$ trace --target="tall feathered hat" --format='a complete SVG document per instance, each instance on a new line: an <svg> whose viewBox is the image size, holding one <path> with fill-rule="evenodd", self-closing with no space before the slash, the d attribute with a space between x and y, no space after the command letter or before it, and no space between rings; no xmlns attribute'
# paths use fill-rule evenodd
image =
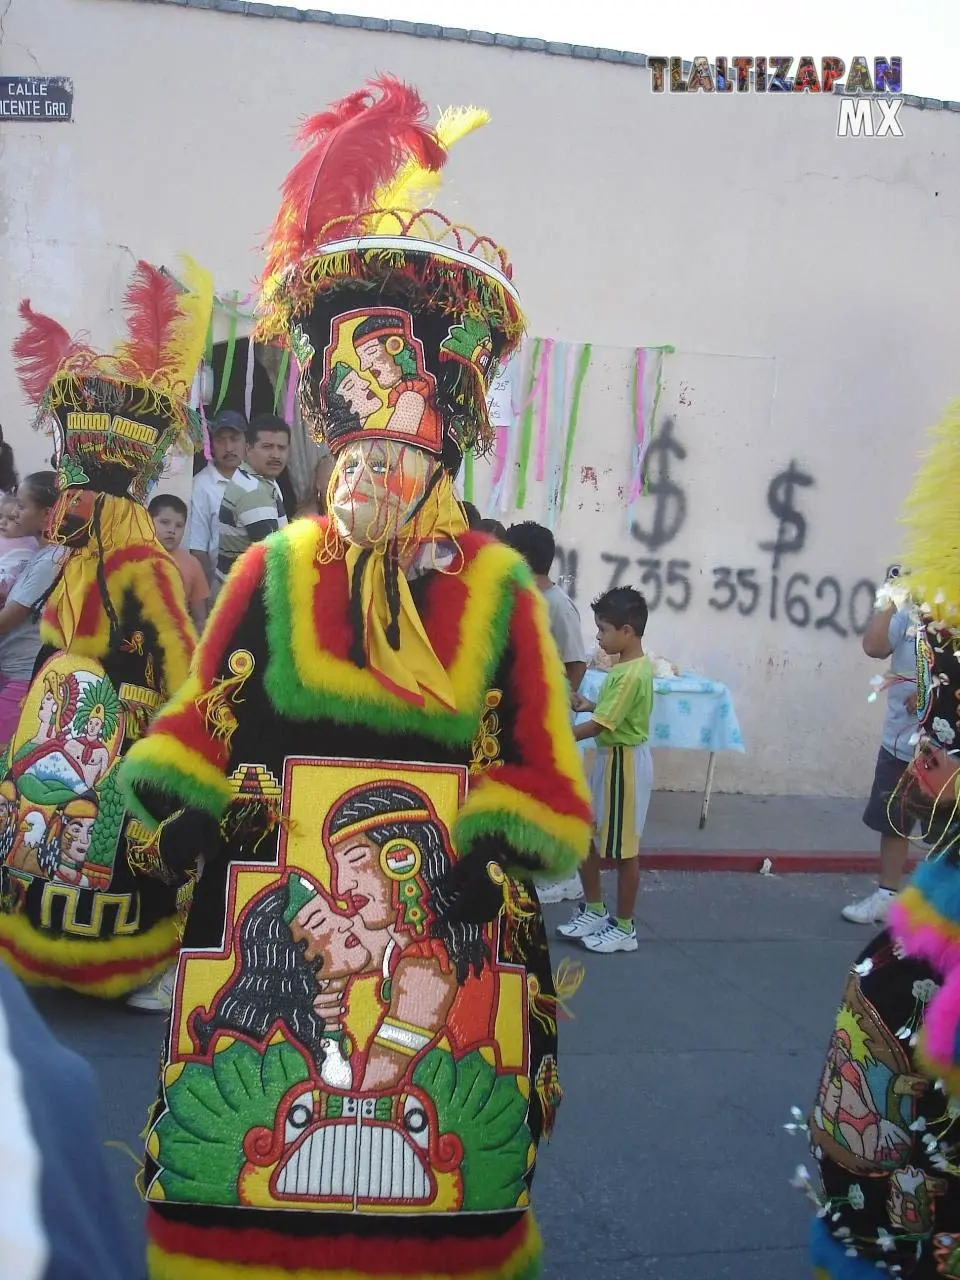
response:
<svg viewBox="0 0 960 1280"><path fill-rule="evenodd" d="M202 354L213 303L213 277L185 258L181 284L165 272L140 260L124 297L128 336L112 353L102 354L70 335L58 322L34 311L26 298L19 307L25 326L12 347L20 384L27 398L38 404L37 427L51 429L55 444L54 457L61 489L83 489L142 502L161 473L164 455L173 444L190 445L199 441L199 421L188 403L191 386Z"/></svg>
<svg viewBox="0 0 960 1280"><path fill-rule="evenodd" d="M485 398L490 377L523 337L523 319L507 256L492 240L454 223L427 205L436 191L450 145L489 119L485 112L471 107L444 111L434 129L426 125L427 108L416 90L384 75L304 123L297 138L307 151L285 180L281 207L269 238L256 337L289 346L301 367L301 410L310 429L334 451L358 439L374 436L415 445L441 459L449 472L456 473L466 447L483 453L492 438Z"/></svg>

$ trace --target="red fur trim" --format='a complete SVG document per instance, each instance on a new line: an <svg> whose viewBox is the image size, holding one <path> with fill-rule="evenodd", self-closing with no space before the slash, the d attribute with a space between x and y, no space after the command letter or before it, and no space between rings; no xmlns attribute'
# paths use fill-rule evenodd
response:
<svg viewBox="0 0 960 1280"><path fill-rule="evenodd" d="M516 707L515 738L522 746L524 760L537 761L537 767L506 764L496 772L495 781L521 790L563 816L574 817L589 823L591 816L588 807L577 793L571 780L556 769L544 769L541 764L554 759L552 738L543 713L550 699L541 664L542 658L538 632L533 616L533 600L527 590L517 590L511 630L511 646L513 654L512 692Z"/></svg>
<svg viewBox="0 0 960 1280"><path fill-rule="evenodd" d="M208 688L219 673L226 651L250 604L252 597L262 583L266 556L266 545L259 542L246 551L237 562L219 596L196 653L196 670L203 688Z"/></svg>
<svg viewBox="0 0 960 1280"><path fill-rule="evenodd" d="M443 1226L433 1217L430 1224L439 1234L433 1238L345 1235L291 1236L255 1228L206 1228L168 1220L150 1206L147 1213L147 1233L150 1240L165 1252L240 1264L281 1267L293 1270L315 1266L326 1274L357 1270L373 1277L380 1275L424 1274L467 1275L501 1266L526 1244L533 1225L529 1214L524 1213L513 1227L500 1236L475 1238L440 1234Z"/></svg>
<svg viewBox="0 0 960 1280"><path fill-rule="evenodd" d="M168 693L174 693L187 677L190 657L196 645L196 635L186 611L186 599L182 580L176 565L172 560L162 561L158 559L154 562L153 569L157 589L168 621L176 628L174 644L165 644L163 635L158 633L159 642L164 653L164 675Z"/></svg>
<svg viewBox="0 0 960 1280"><path fill-rule="evenodd" d="M119 610L120 600L113 599L114 586L111 582L111 577L124 567L136 563L150 564L165 553L159 543L154 544L138 543L137 544L108 553L103 562L104 575L114 608ZM82 603L76 634L80 637L90 637L95 635L103 617L103 603L98 589L90 589Z"/></svg>

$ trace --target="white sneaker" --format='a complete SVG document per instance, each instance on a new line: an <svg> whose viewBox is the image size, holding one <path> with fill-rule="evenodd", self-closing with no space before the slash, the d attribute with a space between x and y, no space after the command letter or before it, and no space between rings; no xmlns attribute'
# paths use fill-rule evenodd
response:
<svg viewBox="0 0 960 1280"><path fill-rule="evenodd" d="M582 898L583 890L579 875L575 874L566 880L558 883L550 882L542 885L536 881L537 894L541 904L552 904L567 901L576 901Z"/></svg>
<svg viewBox="0 0 960 1280"><path fill-rule="evenodd" d="M890 906L898 895L892 890L878 887L874 892L865 898L854 902L846 906L842 911L842 917L849 922L860 924L878 924L884 922Z"/></svg>
<svg viewBox="0 0 960 1280"><path fill-rule="evenodd" d="M631 925L630 932L624 930L612 919L608 919L606 925L600 930L582 938L583 946L592 952L606 954L622 951L630 952L638 950L638 942L635 926Z"/></svg>
<svg viewBox="0 0 960 1280"><path fill-rule="evenodd" d="M605 913L601 914L588 910L585 903L581 904L568 923L558 926L557 933L560 937L573 940L582 939L605 928L609 921L609 917Z"/></svg>
<svg viewBox="0 0 960 1280"><path fill-rule="evenodd" d="M135 1010L149 1012L169 1012L172 1004L172 997L177 967L175 963L145 986L134 991L125 1002L127 1007Z"/></svg>

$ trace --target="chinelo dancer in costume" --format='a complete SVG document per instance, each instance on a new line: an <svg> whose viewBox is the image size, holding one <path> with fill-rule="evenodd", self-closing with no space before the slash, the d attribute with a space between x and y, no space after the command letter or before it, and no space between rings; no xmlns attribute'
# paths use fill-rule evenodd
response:
<svg viewBox="0 0 960 1280"><path fill-rule="evenodd" d="M206 857L186 926L159 1100L148 1132L145 1172L151 1280L394 1278L398 1280L531 1280L540 1275L540 1244L529 1201L538 1141L550 1133L559 1101L556 1028L559 1003L531 873L569 874L589 848L589 806L545 609L525 564L507 547L469 532L451 484L465 449L489 443L485 390L491 371L520 341L522 318L505 255L488 240L421 209L452 140L484 117L456 110L430 130L417 92L385 76L304 125L305 156L289 175L271 243L262 299L262 335L290 344L300 365L302 414L335 454L327 518L299 520L238 560L211 616L188 683L125 761L123 784L145 823L154 823L158 864L176 872L199 845Z"/></svg>
<svg viewBox="0 0 960 1280"><path fill-rule="evenodd" d="M921 814L929 854L891 908L886 928L864 951L850 971L808 1126L812 1153L819 1164L820 1188L806 1187L819 1206L812 1230L811 1257L818 1277L849 1280L892 1274L915 1280L960 1276L960 800L960 563L956 491L960 476L960 401L948 410L908 500L906 561L911 571L898 581L904 595L917 601L919 747L890 812L907 806Z"/></svg>
<svg viewBox="0 0 960 1280"><path fill-rule="evenodd" d="M131 1006L148 1010L170 1008L164 978L178 950L178 886L137 875L144 832L126 815L117 780L119 761L159 707L186 679L196 637L186 609L179 572L159 543L142 503L159 476L167 449L196 435L186 399L202 352L212 301L212 278L188 262L184 289L159 270L141 261L127 291L128 338L113 354L103 355L72 339L60 325L21 303L25 326L13 349L24 393L39 404L38 427L52 431L61 497L53 511L49 536L69 551L41 617L41 650L0 784L0 955L27 983L62 986L103 998L129 997Z"/></svg>

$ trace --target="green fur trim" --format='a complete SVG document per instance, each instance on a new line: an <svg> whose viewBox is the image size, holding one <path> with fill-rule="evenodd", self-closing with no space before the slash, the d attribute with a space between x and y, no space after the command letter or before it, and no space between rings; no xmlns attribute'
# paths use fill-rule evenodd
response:
<svg viewBox="0 0 960 1280"><path fill-rule="evenodd" d="M509 858L503 863L507 874L520 877L529 876L531 872L530 860L535 859L548 879L563 879L573 874L585 857L588 849L588 829L584 826L584 846L582 850L565 842L558 841L533 823L522 817L505 811L472 813L463 809L451 828L451 840L459 855L464 856L475 842L485 837L503 840L519 858L515 863Z"/></svg>
<svg viewBox="0 0 960 1280"><path fill-rule="evenodd" d="M498 581L500 595L486 635L470 638L476 646L476 664L482 672L476 702L453 712L445 710L426 711L395 698L388 707L371 699L361 699L331 690L322 692L304 687L300 680L290 648L291 627L289 581L291 562L285 538L275 537L268 540L264 591L269 658L263 683L271 704L280 714L299 721L326 719L341 723L366 726L384 734L403 732L419 735L446 746L467 746L476 735L484 699L507 645L514 602L514 588L534 585L527 565L519 559Z"/></svg>
<svg viewBox="0 0 960 1280"><path fill-rule="evenodd" d="M123 763L119 773L119 783L128 812L152 829L157 826L157 816L149 812L140 801L138 790L140 786L171 798L177 806L202 810L219 820L229 803L232 793L225 777L222 790L201 782L191 775L165 763L153 762L147 750L149 739L132 750Z"/></svg>

